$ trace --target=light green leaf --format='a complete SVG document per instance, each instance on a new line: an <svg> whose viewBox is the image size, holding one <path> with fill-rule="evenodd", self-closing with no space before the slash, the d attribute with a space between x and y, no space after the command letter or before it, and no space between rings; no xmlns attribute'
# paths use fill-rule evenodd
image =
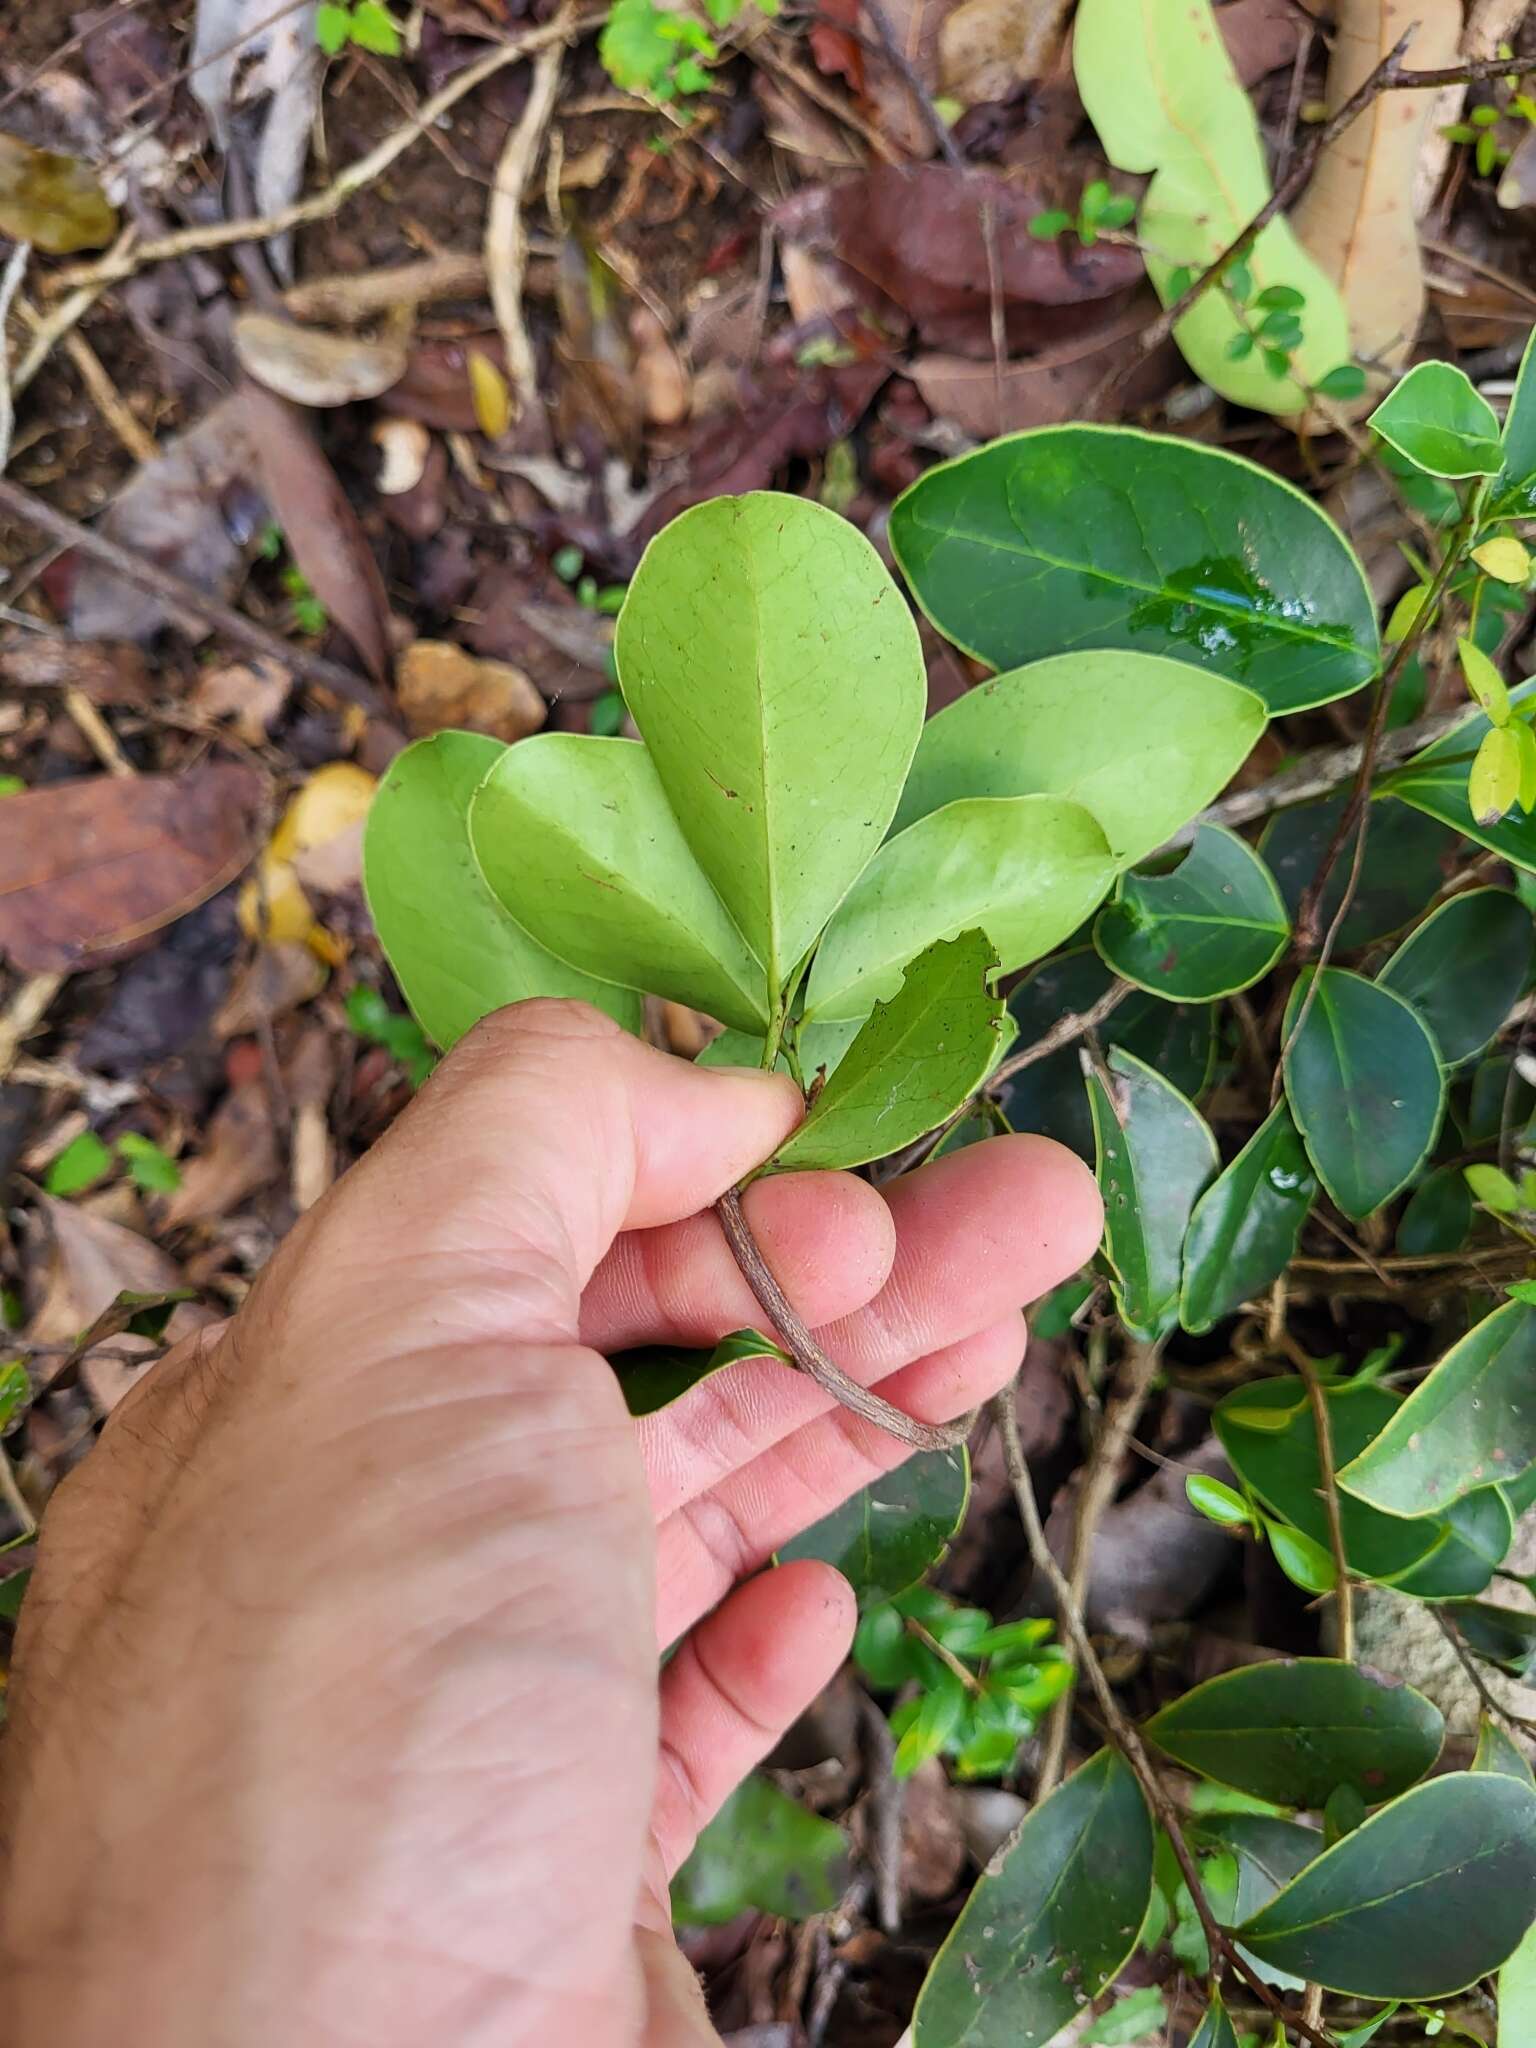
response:
<svg viewBox="0 0 1536 2048"><path fill-rule="evenodd" d="M88 1190L112 1170L114 1163L112 1152L94 1131L87 1129L79 1132L51 1161L43 1177L43 1185L47 1193L60 1199Z"/></svg>
<svg viewBox="0 0 1536 2048"><path fill-rule="evenodd" d="M1043 955L1069 935L1097 903L1113 877L1113 861L1104 835L1090 812L1073 802L1050 796L969 799L945 805L892 838L882 847L834 914L814 960L806 1000L806 1015L819 1021L867 1014L873 1003L895 995L905 963L936 941L979 926L996 949L1004 973Z"/></svg>
<svg viewBox="0 0 1536 2048"><path fill-rule="evenodd" d="M1029 1813L1018 1832L985 1870L931 1967L918 1999L913 2025L915 2048L1041 2048L1117 1975L1134 1948L1152 1894L1153 1833L1141 1792L1124 1762L1103 1750Z"/></svg>
<svg viewBox="0 0 1536 2048"><path fill-rule="evenodd" d="M1369 417L1368 424L1385 440L1424 472L1450 480L1495 474L1502 462L1499 419L1460 368L1433 360L1414 366Z"/></svg>
<svg viewBox="0 0 1536 2048"><path fill-rule="evenodd" d="M780 1563L811 1557L834 1565L852 1585L862 1610L890 1600L912 1587L942 1556L964 1518L970 1491L970 1464L963 1445L918 1455L865 1487L828 1516L778 1550Z"/></svg>
<svg viewBox="0 0 1536 2048"><path fill-rule="evenodd" d="M753 1329L744 1329L728 1335L712 1347L694 1348L671 1345L636 1347L616 1354L609 1360L621 1386L630 1415L643 1416L663 1410L702 1381L723 1369L750 1358L770 1358L793 1367L792 1357L776 1341Z"/></svg>
<svg viewBox="0 0 1536 2048"><path fill-rule="evenodd" d="M1536 1309L1513 1300L1483 1319L1440 1360L1368 1447L1339 1470L1339 1483L1348 1493L1394 1516L1415 1516L1437 1512L1473 1490L1524 1471L1536 1457Z"/></svg>
<svg viewBox="0 0 1536 2048"><path fill-rule="evenodd" d="M364 833L363 876L365 891L381 944L416 1019L436 1044L449 1049L481 1018L512 1002L536 996L576 997L594 1003L634 1033L641 1028L641 1000L633 991L583 973L547 952L507 915L487 885L470 850L467 815L476 788L506 748L482 735L445 731L407 747L390 765L370 807Z"/></svg>
<svg viewBox="0 0 1536 2048"><path fill-rule="evenodd" d="M1330 967L1302 971L1287 1006L1282 1036L1289 1047L1284 1063L1286 1096L1321 1182L1346 1216L1361 1218L1387 1202L1412 1179L1435 1141L1444 1107L1445 1079L1434 1040L1419 1015L1402 997L1351 972ZM1296 1023L1315 977L1317 986L1298 1033Z"/></svg>
<svg viewBox="0 0 1536 2048"><path fill-rule="evenodd" d="M1257 119L1205 0L1082 0L1074 26L1074 64L1081 97L1111 163L1125 172L1155 173L1142 201L1139 225L1149 276L1165 306L1177 298L1169 282L1177 268L1204 271L1263 207L1272 192ZM1272 413L1298 413L1308 403L1304 385L1317 383L1350 357L1348 320L1339 292L1280 217L1265 228L1243 261L1259 293L1279 287L1300 292L1302 339L1291 357L1295 375L1275 377L1260 350L1232 360L1232 344L1248 330L1220 289L1208 289L1174 329L1174 338L1201 379L1234 402Z"/></svg>
<svg viewBox="0 0 1536 2048"><path fill-rule="evenodd" d="M1197 1196L1218 1166L1215 1139L1199 1112L1162 1076L1121 1048L1108 1053L1108 1081L1091 1071L1087 1083L1096 1142L1098 1180L1105 1207L1105 1252L1115 1274L1115 1298L1128 1329L1141 1340L1156 1341L1176 1322L1182 1244Z"/></svg>
<svg viewBox="0 0 1536 2048"><path fill-rule="evenodd" d="M1002 671L1071 649L1121 648L1182 658L1256 691L1275 715L1325 702L1360 687L1378 668L1376 607L1357 558L1333 522L1308 498L1267 470L1227 453L1130 429L1073 425L1009 436L926 472L892 507L889 536L899 564L924 610L947 639ZM1117 736L1105 727L1106 751L1113 752ZM1229 552L1218 552L1221 535L1232 536Z"/></svg>
<svg viewBox="0 0 1536 2048"><path fill-rule="evenodd" d="M1203 825L1179 865L1169 873L1125 875L1116 898L1098 913L1093 942L1114 973L1168 1000L1210 1001L1249 987L1269 971L1289 943L1290 921L1278 889L1264 862L1241 838L1221 827Z"/></svg>
<svg viewBox="0 0 1536 2048"><path fill-rule="evenodd" d="M1497 1989L1498 2023L1498 2048L1527 2048L1536 2037L1536 1923L1532 1924L1514 1953L1500 1971Z"/></svg>
<svg viewBox="0 0 1536 2048"><path fill-rule="evenodd" d="M682 514L651 542L633 579L617 626L616 653L622 688L689 845L767 972L771 991L781 989L887 832L918 737L926 701L926 673L915 623L873 547L851 523L809 500L775 492L712 499Z"/></svg>
<svg viewBox="0 0 1536 2048"><path fill-rule="evenodd" d="M1201 1197L1192 1216L1184 1247L1179 1319L1185 1330L1201 1333L1269 1286L1288 1265L1316 1192L1316 1180L1286 1104L1282 1100Z"/></svg>
<svg viewBox="0 0 1536 2048"><path fill-rule="evenodd" d="M1493 1773L1513 1777L1536 1788L1536 1777L1525 1754L1493 1719L1485 1714L1480 1721L1477 1749L1470 1769L1475 1773Z"/></svg>
<svg viewBox="0 0 1536 2048"><path fill-rule="evenodd" d="M1160 846L1225 787L1265 728L1265 706L1252 692L1186 662L1124 650L1066 654L1031 664L974 687L926 724L896 818L897 831L956 798L1043 794L1070 798L1094 813L1120 866L1138 861Z"/></svg>
<svg viewBox="0 0 1536 2048"><path fill-rule="evenodd" d="M1201 1472L1188 1472L1185 1478L1185 1492L1190 1504L1208 1519L1223 1527L1250 1528L1255 1524L1253 1512L1244 1496L1223 1482Z"/></svg>
<svg viewBox="0 0 1536 2048"><path fill-rule="evenodd" d="M399 29L380 0L357 0L352 10L349 33L350 39L357 47L379 55L394 56L400 54L401 44Z"/></svg>
<svg viewBox="0 0 1536 2048"><path fill-rule="evenodd" d="M1278 1522L1265 1522L1264 1529L1275 1561L1287 1578L1302 1590L1313 1595L1331 1592L1338 1583L1337 1565L1329 1549L1292 1526Z"/></svg>
<svg viewBox="0 0 1536 2048"><path fill-rule="evenodd" d="M800 1921L834 1907L841 1893L846 1869L846 1845L841 1829L801 1806L756 1772L735 1791L699 1837L692 1852L672 1883L672 1918L682 1925L720 1925L752 1907L776 1917Z"/></svg>
<svg viewBox="0 0 1536 2048"><path fill-rule="evenodd" d="M317 44L327 55L337 55L347 42L353 19L348 7L333 0L322 0L315 13L314 33Z"/></svg>
<svg viewBox="0 0 1536 2048"><path fill-rule="evenodd" d="M1146 1985L1119 2000L1080 2037L1082 2048L1131 2048L1150 2039L1161 2041L1166 2038L1168 2014L1165 1996L1154 1986Z"/></svg>
<svg viewBox="0 0 1536 2048"><path fill-rule="evenodd" d="M633 741L566 734L540 734L505 749L474 797L470 811L470 841L486 882L509 914L547 948L582 969L701 1009L738 1028L761 1030L767 1015L764 975L680 834L647 749Z"/></svg>
<svg viewBox="0 0 1536 2048"><path fill-rule="evenodd" d="M781 1169L853 1167L897 1151L936 1127L980 1086L995 1056L1004 1004L988 990L988 978L997 968L997 953L983 933L969 930L957 939L936 941L907 966L900 990L888 1003L878 1003L816 1099L805 1120L781 1146L772 1163Z"/></svg>
<svg viewBox="0 0 1536 2048"><path fill-rule="evenodd" d="M1381 780L1379 790L1425 813L1526 870L1536 870L1536 816L1515 807L1495 823L1482 823L1474 813L1469 787L1471 770L1484 738L1493 729L1484 713L1473 709L1462 723ZM1510 690L1510 700L1516 708L1528 703L1536 689L1535 678Z"/></svg>
<svg viewBox="0 0 1536 2048"><path fill-rule="evenodd" d="M1416 1787L1372 1817L1319 1858L1237 1931L1244 1946L1256 1956L1338 1992L1369 1998L1428 1998L1452 1995L1495 1969L1515 1951L1536 1912L1536 1791L1509 1777L1455 1772Z"/></svg>
<svg viewBox="0 0 1536 2048"><path fill-rule="evenodd" d="M1190 2041L1189 2048L1238 2048L1237 2034L1224 2008L1219 1991L1212 1993L1212 2000L1196 2032Z"/></svg>
<svg viewBox="0 0 1536 2048"><path fill-rule="evenodd" d="M1489 494L1488 512L1496 516L1531 516L1536 510L1536 329L1527 340L1501 437L1502 457L1499 472ZM1531 2038L1536 2039L1536 2020Z"/></svg>

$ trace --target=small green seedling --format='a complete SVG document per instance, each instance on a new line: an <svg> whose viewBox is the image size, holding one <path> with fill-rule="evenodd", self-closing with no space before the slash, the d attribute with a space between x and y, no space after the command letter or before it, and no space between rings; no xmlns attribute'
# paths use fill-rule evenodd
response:
<svg viewBox="0 0 1536 2048"><path fill-rule="evenodd" d="M339 0L321 0L315 19L315 40L327 55L335 55L348 45L372 54L391 57L399 55L402 46L400 28L379 0L352 0L352 4L339 4Z"/></svg>
<svg viewBox="0 0 1536 2048"><path fill-rule="evenodd" d="M1135 217L1137 203L1133 195L1114 193L1107 181L1095 179L1084 185L1076 216L1060 209L1050 209L1034 216L1028 223L1028 232L1038 240L1055 240L1073 230L1084 247L1093 247L1103 232L1116 230L1129 224Z"/></svg>
<svg viewBox="0 0 1536 2048"><path fill-rule="evenodd" d="M121 1164L135 1185L145 1193L172 1193L181 1185L181 1173L173 1160L150 1139L137 1132L125 1132L109 1147L95 1132L87 1130L80 1133L50 1162L42 1182L47 1193L61 1199L87 1191L105 1179Z"/></svg>
<svg viewBox="0 0 1536 2048"><path fill-rule="evenodd" d="M365 984L358 984L347 996L345 1010L349 1024L358 1037L381 1046L405 1069L413 1087L418 1089L436 1064L436 1058L419 1024L411 1017L391 1010L380 992Z"/></svg>
<svg viewBox="0 0 1536 2048"><path fill-rule="evenodd" d="M720 57L720 47L703 22L690 13L661 8L652 0L615 0L598 41L599 57L616 84L662 104L690 98L708 91L712 81L707 65ZM746 0L705 0L706 11L715 29L728 29L742 12ZM778 0L754 0L765 14L778 14Z"/></svg>

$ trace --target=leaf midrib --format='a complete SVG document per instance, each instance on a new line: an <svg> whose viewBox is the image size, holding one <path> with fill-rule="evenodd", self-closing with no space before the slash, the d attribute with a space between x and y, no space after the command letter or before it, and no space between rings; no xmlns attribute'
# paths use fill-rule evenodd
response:
<svg viewBox="0 0 1536 2048"><path fill-rule="evenodd" d="M1474 1851L1466 1858L1453 1860L1401 1886L1370 1899L1351 1901L1349 1905L1310 1921L1293 1923L1271 1930L1261 1930L1247 1938L1252 1943L1268 1940L1293 1938L1321 1928L1328 1928L1354 1915L1376 1911L1429 1885L1438 1883L1453 1869L1459 1874L1508 1850L1513 1840L1507 1835L1495 1845ZM1300 1884L1309 1872L1304 1871L1294 1882Z"/></svg>

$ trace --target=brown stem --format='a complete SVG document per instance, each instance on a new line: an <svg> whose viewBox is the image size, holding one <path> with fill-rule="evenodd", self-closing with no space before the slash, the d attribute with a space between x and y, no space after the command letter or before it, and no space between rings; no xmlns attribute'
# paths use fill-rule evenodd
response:
<svg viewBox="0 0 1536 2048"><path fill-rule="evenodd" d="M1281 1332L1281 1348L1297 1368L1304 1381L1315 1424L1323 1496L1336 1575L1336 1606L1339 1657L1353 1664L1356 1654L1353 1586L1344 1538L1331 1419L1325 1391L1314 1360L1287 1330Z"/></svg>
<svg viewBox="0 0 1536 2048"><path fill-rule="evenodd" d="M854 1380L820 1348L768 1265L744 1215L737 1187L720 1196L715 1208L736 1263L797 1366L843 1406L917 1450L947 1449L967 1439L974 1421L974 1413L942 1426L916 1421L875 1392Z"/></svg>
<svg viewBox="0 0 1536 2048"><path fill-rule="evenodd" d="M978 1697L983 1691L981 1681L964 1663L923 1625L908 1615L905 1619L906 1631L937 1657L969 1693Z"/></svg>
<svg viewBox="0 0 1536 2048"><path fill-rule="evenodd" d="M1123 1710L1104 1673L1066 1579L1048 1546L1020 1438L1016 1407L1017 1380L993 1399L992 1411L1001 1440L1006 1468L1016 1499L1034 1565L1053 1588L1061 1626L1081 1672L1086 1673L1108 1733L1135 1776L1156 1821L1166 1833L1203 1929L1213 1964L1219 1956L1281 2022L1317 2048L1338 2048L1333 2036L1290 2010L1244 1959L1214 1917L1176 1811L1136 1727Z"/></svg>
<svg viewBox="0 0 1536 2048"><path fill-rule="evenodd" d="M1086 1012L1065 1014L1038 1041L1001 1062L986 1084L989 1090L1051 1055L1087 1032L1096 1029L1132 991L1132 983L1116 980Z"/></svg>

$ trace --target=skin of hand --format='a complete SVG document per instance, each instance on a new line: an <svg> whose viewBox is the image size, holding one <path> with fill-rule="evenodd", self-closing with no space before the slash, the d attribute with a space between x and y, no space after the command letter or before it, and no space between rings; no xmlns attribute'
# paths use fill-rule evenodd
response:
<svg viewBox="0 0 1536 2048"><path fill-rule="evenodd" d="M856 1619L847 1583L816 1562L761 1572L777 1546L903 1457L905 1449L772 1360L734 1366L643 1423L630 1420L603 1353L646 1342L705 1343L760 1316L707 1206L778 1145L802 1113L797 1090L776 1076L694 1068L645 1047L584 1005L534 1001L490 1018L463 1041L385 1138L288 1236L233 1322L177 1348L146 1374L50 1505L21 1622L0 1769L0 1979L10 2048L704 2048L717 2040L670 1934L666 1886L706 1819L838 1668ZM913 1414L947 1420L988 1396L1019 1364L1024 1304L1078 1268L1097 1244L1101 1216L1092 1176L1061 1147L1020 1136L958 1153L881 1192L848 1174L803 1174L754 1183L745 1209L768 1258L834 1357ZM658 1647L688 1640L658 1675Z"/></svg>

